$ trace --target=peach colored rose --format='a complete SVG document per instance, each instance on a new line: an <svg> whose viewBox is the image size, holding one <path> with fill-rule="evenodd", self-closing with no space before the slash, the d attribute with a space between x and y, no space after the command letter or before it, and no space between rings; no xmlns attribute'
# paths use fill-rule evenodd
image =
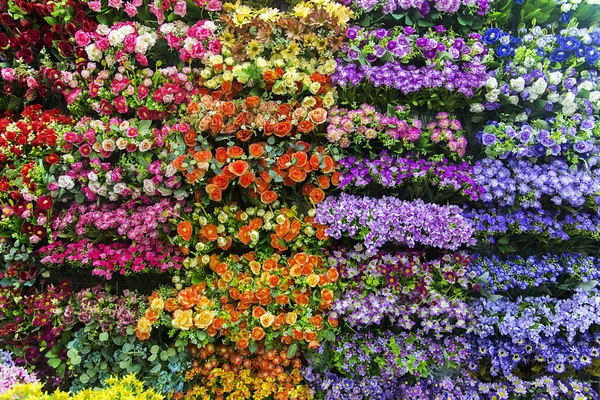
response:
<svg viewBox="0 0 600 400"><path fill-rule="evenodd" d="M260 317L260 322L263 327L266 328L270 327L273 323L275 319L275 317L270 313L266 313Z"/></svg>
<svg viewBox="0 0 600 400"><path fill-rule="evenodd" d="M294 312L289 312L286 314L285 321L288 325L293 325L296 323L297 319L297 314Z"/></svg>
<svg viewBox="0 0 600 400"><path fill-rule="evenodd" d="M193 317L194 325L197 328L205 330L206 329L211 325L213 321L216 314L216 312L214 311L205 310L197 314Z"/></svg>
<svg viewBox="0 0 600 400"><path fill-rule="evenodd" d="M193 318L192 320L193 313L191 309L183 311L179 309L174 312L172 320L172 325L174 329L189 330L193 325Z"/></svg>
<svg viewBox="0 0 600 400"><path fill-rule="evenodd" d="M307 278L307 282L309 286L314 287L318 285L320 279L318 274L310 274Z"/></svg>

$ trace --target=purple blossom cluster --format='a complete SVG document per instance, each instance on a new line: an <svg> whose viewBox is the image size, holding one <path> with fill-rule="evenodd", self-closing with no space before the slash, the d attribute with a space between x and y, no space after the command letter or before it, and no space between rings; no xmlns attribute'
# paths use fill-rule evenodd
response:
<svg viewBox="0 0 600 400"><path fill-rule="evenodd" d="M364 253L362 244L357 244L352 251L340 249L330 251L328 263L340 271L342 292L338 300L332 305L332 314L355 329L361 329L388 322L397 327L409 331L417 329L424 333L432 333L436 335L451 332L455 329L467 329L472 320L472 311L463 299L464 293L470 289L471 283L467 276L468 268L471 258L464 253L456 252L428 262L423 251L415 251L388 253L381 250L376 256L369 256Z"/></svg>
<svg viewBox="0 0 600 400"><path fill-rule="evenodd" d="M463 245L471 245L477 243L473 237L474 231L470 221L462 216L460 207L454 206L442 206L417 200L411 202L403 201L391 196L385 196L381 198L360 197L343 193L336 197L328 197L322 202L317 205L315 222L321 224L328 225L326 233L333 238L340 239L344 233L351 238L363 241L366 254L373 254L386 243L402 244L412 248L418 244L446 249L455 250Z"/></svg>
<svg viewBox="0 0 600 400"><path fill-rule="evenodd" d="M496 293L500 291L505 291L515 288L525 290L529 288L558 283L564 278L574 279L584 283L593 280L600 280L600 259L577 253L566 253L561 255L546 254L539 256L524 257L517 255L512 255L503 259L495 255L489 256L475 255L469 267L469 275L481 277L482 286L491 293Z"/></svg>
<svg viewBox="0 0 600 400"><path fill-rule="evenodd" d="M468 62L458 65L449 60L445 60L421 67L414 65L407 66L402 63L386 62L381 66L359 65L352 63L347 63L338 58L336 71L332 76L332 82L336 85L343 87L352 87L362 83L375 87L393 88L405 95L420 92L435 93L439 94L458 93L469 99L484 87L489 77L486 69L486 65L478 61Z"/></svg>
<svg viewBox="0 0 600 400"><path fill-rule="evenodd" d="M374 106L364 103L354 110L350 110L334 106L329 110L327 122L327 138L329 142L335 143L342 148L346 148L353 144L369 147L372 142L381 142L384 147L396 153L413 150L428 152L431 147L440 147L442 152L447 152L460 157L465 156L467 141L463 135L461 123L447 113L443 112L436 114L434 121L427 123L410 116L410 111L409 107L399 106L395 107L393 112L379 113Z"/></svg>
<svg viewBox="0 0 600 400"><path fill-rule="evenodd" d="M477 371L482 360L487 358L491 363L490 373L495 376L501 373L505 376L511 376L517 367L534 363L541 363L549 373L563 374L568 367L580 370L592 365L593 359L600 357L600 333L596 332L600 322L600 294L599 290L584 291L578 290L571 298L559 299L548 296L536 297L519 297L515 300L503 298L492 300L481 299L474 303L475 311L479 318L474 334L474 344L478 350L472 353L473 358L470 367Z"/></svg>
<svg viewBox="0 0 600 400"><path fill-rule="evenodd" d="M598 128L595 117L591 116L584 120L580 114L576 114L570 117L560 115L555 118L550 118L543 120L536 120L531 123L519 123L515 125L514 119L510 119L500 122L494 121L490 122L477 135L478 141L483 145L487 156L493 158L537 158L561 156L566 158L571 165L581 160L593 167L598 161L596 155L600 150L596 139Z"/></svg>
<svg viewBox="0 0 600 400"><path fill-rule="evenodd" d="M483 16L489 9L488 0L392 0L340 0L340 3L350 6L355 9L366 12L378 11L379 10L384 14L390 14L404 10L417 9L421 14L426 15L433 9L443 13L452 14L458 12L462 7L471 10L476 10L479 15Z"/></svg>
<svg viewBox="0 0 600 400"><path fill-rule="evenodd" d="M338 337L335 343L330 345L332 361L339 371L346 376L353 378L375 373L386 380L403 377L414 377L421 378L451 371L452 367L467 362L469 355L469 346L468 339L463 335L431 336L420 330L397 333L387 330L376 332L363 332L349 333Z"/></svg>
<svg viewBox="0 0 600 400"><path fill-rule="evenodd" d="M428 63L439 62L443 59L449 59L456 63L463 62L483 62L488 51L480 40L481 36L476 33L471 34L465 39L447 31L443 26L439 25L424 35L419 35L413 27L408 26L389 29L382 28L376 29L361 28L356 26L348 28L347 33L348 42L344 46L345 62L357 62L371 64L378 64L382 62L398 62L407 63L419 60Z"/></svg>
<svg viewBox="0 0 600 400"><path fill-rule="evenodd" d="M495 237L505 234L518 234L525 233L553 239L568 240L573 236L589 237L596 240L600 239L600 217L581 212L576 214L562 214L557 211L540 209L533 211L520 209L512 211L500 208L474 209L468 207L462 215L474 225L475 236L481 239L486 238L491 244L495 242Z"/></svg>
<svg viewBox="0 0 600 400"><path fill-rule="evenodd" d="M346 190L352 187L363 188L373 181L386 188L396 188L410 183L425 182L442 190L448 190L455 191L474 201L479 200L479 195L484 189L476 184L473 167L465 162L458 164L451 163L445 158L440 161L431 161L420 159L397 157L391 157L386 151L382 151L376 160L360 160L353 156L347 157L338 162L342 173L339 187Z"/></svg>
<svg viewBox="0 0 600 400"><path fill-rule="evenodd" d="M517 160L513 159L506 161L497 160L486 158L474 165L475 183L481 186L484 190L481 199L488 203L494 203L501 206L511 206L517 204L524 208L542 208L540 201L545 197L550 199L556 205L567 204L574 207L583 207L587 201L596 208L600 202L600 173L583 168L572 169L565 160L554 160L547 164L538 165L526 160Z"/></svg>
<svg viewBox="0 0 600 400"><path fill-rule="evenodd" d="M583 400L597 400L598 396L590 384L571 379L563 379L550 376L545 376L539 377L531 381L527 381L513 375L509 375L506 379L499 382L488 383L486 382L479 382L477 386L478 396L472 399L510 399L521 400L533 398L538 399Z"/></svg>

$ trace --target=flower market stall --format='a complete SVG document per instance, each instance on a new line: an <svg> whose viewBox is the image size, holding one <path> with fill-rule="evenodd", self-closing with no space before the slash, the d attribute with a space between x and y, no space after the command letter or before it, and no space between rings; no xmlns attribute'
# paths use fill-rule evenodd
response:
<svg viewBox="0 0 600 400"><path fill-rule="evenodd" d="M600 389L600 128L600 112L600 5L594 0L275 0L226 2L219 0L0 0L0 399L232 399L597 400Z"/></svg>

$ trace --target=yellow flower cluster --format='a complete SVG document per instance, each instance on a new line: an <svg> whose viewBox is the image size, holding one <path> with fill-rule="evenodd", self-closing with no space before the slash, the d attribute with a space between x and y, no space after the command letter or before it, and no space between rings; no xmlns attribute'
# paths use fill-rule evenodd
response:
<svg viewBox="0 0 600 400"><path fill-rule="evenodd" d="M185 394L185 399L196 400L210 400L214 399L245 400L251 398L254 400L262 400L270 398L279 399L288 399L307 400L313 398L307 386L301 383L293 385L287 385L283 386L273 377L263 377L249 369L244 369L240 372L226 371L220 368L212 370L209 379L203 380L202 385L197 385Z"/></svg>
<svg viewBox="0 0 600 400"><path fill-rule="evenodd" d="M76 394L65 393L59 390L50 394L43 392L41 383L27 384L20 384L16 385L8 391L0 395L0 400L87 400L91 399L98 400L161 400L165 397L151 389L145 390L142 382L136 379L135 375L130 374L121 378L114 377L107 379L105 383L106 387L102 389L86 389Z"/></svg>

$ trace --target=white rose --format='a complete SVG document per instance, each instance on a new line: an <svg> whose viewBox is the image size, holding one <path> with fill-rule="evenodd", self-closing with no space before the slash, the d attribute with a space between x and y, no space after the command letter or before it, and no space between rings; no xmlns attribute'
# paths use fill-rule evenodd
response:
<svg viewBox="0 0 600 400"><path fill-rule="evenodd" d="M567 116L573 115L577 110L578 109L577 104L573 103L570 104L564 105L563 104L562 112Z"/></svg>
<svg viewBox="0 0 600 400"><path fill-rule="evenodd" d="M94 172L90 172L88 175L88 180L91 182L96 182L98 181L98 177L96 173Z"/></svg>
<svg viewBox="0 0 600 400"><path fill-rule="evenodd" d="M484 108L482 104L478 103L475 103L470 105L470 111L473 113L480 113L484 111Z"/></svg>
<svg viewBox="0 0 600 400"><path fill-rule="evenodd" d="M156 188L153 181L149 179L145 179L143 182L143 189L145 193L149 196L153 196L155 194L156 190Z"/></svg>
<svg viewBox="0 0 600 400"><path fill-rule="evenodd" d="M498 83L496 79L494 77L490 77L486 82L485 86L490 89L495 89L498 87Z"/></svg>
<svg viewBox="0 0 600 400"><path fill-rule="evenodd" d="M113 191L118 194L121 194L127 187L124 183L120 182L114 185L116 186L113 187Z"/></svg>
<svg viewBox="0 0 600 400"><path fill-rule="evenodd" d="M557 93L554 92L550 94L549 93L548 100L554 103L556 103L560 101L560 95Z"/></svg>
<svg viewBox="0 0 600 400"><path fill-rule="evenodd" d="M561 6L561 11L564 13L569 12L572 8L573 6L570 4L568 3L566 3Z"/></svg>
<svg viewBox="0 0 600 400"><path fill-rule="evenodd" d="M592 90L594 86L593 85L591 81L587 80L586 80L578 86L579 89L583 89L588 91Z"/></svg>
<svg viewBox="0 0 600 400"><path fill-rule="evenodd" d="M258 57L255 61L257 67L260 68L266 68L267 64L267 62L264 58L260 57Z"/></svg>
<svg viewBox="0 0 600 400"><path fill-rule="evenodd" d="M493 89L492 91L488 92L485 96L487 101L491 102L495 102L497 101L500 94L500 90L498 89Z"/></svg>
<svg viewBox="0 0 600 400"><path fill-rule="evenodd" d="M524 78L520 77L516 79L511 79L510 84L511 88L516 91L519 92L523 91L525 85L525 81Z"/></svg>
<svg viewBox="0 0 600 400"><path fill-rule="evenodd" d="M509 96L508 100L510 104L517 105L519 101L519 97L515 95L511 96Z"/></svg>
<svg viewBox="0 0 600 400"><path fill-rule="evenodd" d="M574 103L575 99L575 94L574 94L570 92L568 93L567 93L561 101L561 104L564 106L571 105Z"/></svg>
<svg viewBox="0 0 600 400"><path fill-rule="evenodd" d="M104 36L111 32L110 28L106 25L104 24L100 24L97 28L96 32Z"/></svg>
<svg viewBox="0 0 600 400"><path fill-rule="evenodd" d="M114 30L113 32L112 30L108 36L108 39L111 46L117 46L122 43L125 37L126 36L120 32L122 31L118 30Z"/></svg>
<svg viewBox="0 0 600 400"><path fill-rule="evenodd" d="M58 183L60 187L69 190L73 188L75 184L72 178L66 175L63 175L58 178Z"/></svg>
<svg viewBox="0 0 600 400"><path fill-rule="evenodd" d="M535 59L531 57L526 57L524 61L524 66L528 68L532 68L535 63Z"/></svg>
<svg viewBox="0 0 600 400"><path fill-rule="evenodd" d="M544 93L547 87L546 79L542 78L538 78L534 83L532 86L531 90L538 95Z"/></svg>
<svg viewBox="0 0 600 400"><path fill-rule="evenodd" d="M103 54L101 50L97 48L95 44L91 44L85 47L85 49L89 59L92 61L99 61L103 58L102 57Z"/></svg>
<svg viewBox="0 0 600 400"><path fill-rule="evenodd" d="M549 83L553 85L555 84L559 84L561 82L563 75L560 71L556 71L549 74Z"/></svg>
<svg viewBox="0 0 600 400"><path fill-rule="evenodd" d="M589 100L592 102L597 102L599 99L600 101L600 91L594 91L589 94Z"/></svg>

